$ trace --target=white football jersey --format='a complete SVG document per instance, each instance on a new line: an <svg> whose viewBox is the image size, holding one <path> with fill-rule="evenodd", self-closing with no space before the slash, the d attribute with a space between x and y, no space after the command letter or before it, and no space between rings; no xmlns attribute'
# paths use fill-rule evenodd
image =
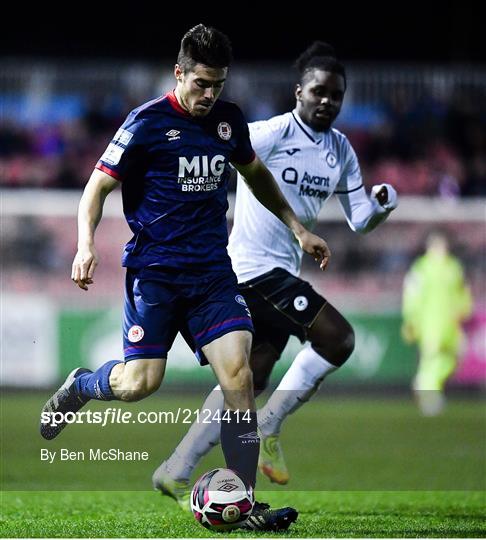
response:
<svg viewBox="0 0 486 540"><path fill-rule="evenodd" d="M363 184L359 165L355 152L344 134L333 128L325 132L316 132L304 124L295 110L266 120L249 124L251 142L256 153L271 171L286 199L303 225L312 231L321 207L333 193L337 193L349 224L353 230L364 230L371 215L384 211L367 197ZM254 197L242 177L238 174L237 189L233 227L229 240L228 251L239 282L247 281L277 267L285 269L294 275L298 275L301 267L302 251L292 232Z"/></svg>

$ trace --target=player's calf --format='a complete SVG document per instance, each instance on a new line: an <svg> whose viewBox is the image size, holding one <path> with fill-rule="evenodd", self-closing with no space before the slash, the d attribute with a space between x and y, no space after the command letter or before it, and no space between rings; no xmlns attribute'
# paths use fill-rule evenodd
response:
<svg viewBox="0 0 486 540"><path fill-rule="evenodd" d="M250 485L255 485L260 440L257 431L257 419L253 391L253 380L248 358L251 347L251 334L247 331L235 331L224 335L203 347L203 351L215 373L224 395L226 409L223 413L221 425L221 445L226 462L227 468L237 471Z"/></svg>
<svg viewBox="0 0 486 540"><path fill-rule="evenodd" d="M109 383L114 400L115 399L128 402L138 401L148 396L154 392L159 388L162 381L165 369L165 359L140 358L131 360L114 366L109 378Z"/></svg>
<svg viewBox="0 0 486 540"><path fill-rule="evenodd" d="M260 455L259 465L260 471L273 481L282 484L288 482L289 475L278 439L282 424L287 416L293 413L301 407L316 393L324 379L339 367L324 359L313 347L308 346L299 352L277 388L273 393L264 407L258 411L258 423L262 438L262 449Z"/></svg>

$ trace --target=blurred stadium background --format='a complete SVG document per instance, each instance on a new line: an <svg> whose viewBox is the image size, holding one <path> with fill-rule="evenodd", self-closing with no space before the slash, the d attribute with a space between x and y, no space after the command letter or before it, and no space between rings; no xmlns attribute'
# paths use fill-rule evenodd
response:
<svg viewBox="0 0 486 540"><path fill-rule="evenodd" d="M38 388L53 387L71 368L80 364L94 367L108 357L121 357L120 323L123 280L120 258L123 244L130 236L122 215L119 190L110 196L97 239L101 260L94 285L87 294L74 287L69 278L76 242L76 210L82 188L97 160L129 109L174 87L169 61L165 70L151 63L47 60L37 61L4 59L0 63L0 175L2 219L0 255L2 263L2 386ZM485 220L486 174L486 69L478 65L465 67L347 63L348 87L343 110L335 126L347 133L358 154L367 186L384 181L394 184L400 195L400 207L383 227L364 237L351 233L337 204L326 204L317 229L331 245L333 256L328 272L320 274L308 259L303 274L334 304L349 316L357 329L358 345L351 360L327 386L379 387L385 389L407 388L416 365L415 351L404 345L399 337L401 289L405 271L422 248L424 236L431 227L441 226L452 235L454 252L463 260L475 303L474 315L469 321L460 365L450 387L478 390L486 380L486 239ZM250 122L292 109L295 75L286 63L236 64L223 94L240 104ZM177 382L212 379L209 369L199 370L188 349L180 341L169 356L169 379ZM292 341L275 375L280 376L300 344Z"/></svg>

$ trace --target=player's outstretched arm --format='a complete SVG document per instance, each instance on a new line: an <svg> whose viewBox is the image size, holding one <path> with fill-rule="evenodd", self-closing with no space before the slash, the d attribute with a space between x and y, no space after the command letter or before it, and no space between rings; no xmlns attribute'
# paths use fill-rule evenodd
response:
<svg viewBox="0 0 486 540"><path fill-rule="evenodd" d="M94 243L94 236L96 228L99 223L102 216L103 205L107 195L117 186L119 182L107 174L95 168L84 190L78 209L78 241L77 252L73 261L71 278L82 290L88 290L88 285L93 283L93 279L94 271L98 263L98 257Z"/></svg>
<svg viewBox="0 0 486 540"><path fill-rule="evenodd" d="M257 156L256 157L251 163L246 165L234 164L234 165L243 177L248 186L256 198L262 204L292 230L303 251L311 255L319 263L322 270L326 268L331 254L326 242L321 238L307 230L299 221L297 217L282 193L272 174Z"/></svg>

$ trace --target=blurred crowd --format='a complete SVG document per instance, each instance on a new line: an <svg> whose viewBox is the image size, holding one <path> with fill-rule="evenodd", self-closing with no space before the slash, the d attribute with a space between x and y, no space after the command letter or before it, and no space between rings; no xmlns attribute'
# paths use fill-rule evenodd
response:
<svg viewBox="0 0 486 540"><path fill-rule="evenodd" d="M358 155L367 185L383 181L393 183L401 194L429 195L453 198L467 196L486 196L486 88L481 84L439 97L432 92L422 92L411 99L411 93L398 86L377 104L354 100L360 90L353 91L351 82L342 112L335 125L349 137ZM26 187L78 189L83 187L97 161L115 132L131 109L154 96L130 96L121 91L117 94L100 93L96 96L52 95L46 105L54 111L53 115L45 114L35 121L8 111L8 100L0 103L5 112L0 118L0 187ZM280 87L273 85L270 91L255 91L248 82L245 88L236 77L233 87L228 83L225 97L236 101L243 109L249 121L266 118L292 109L294 105L292 86L287 83ZM70 114L60 113L61 104ZM71 107L65 108L70 99Z"/></svg>
<svg viewBox="0 0 486 540"><path fill-rule="evenodd" d="M383 121L371 130L362 129L349 131L348 135L359 157L367 180L392 182L401 194L420 195L432 195L444 197L486 196L486 127L486 87L481 96L472 94L464 100L451 97L450 101L438 100L426 95L416 102L405 99L400 92L396 92L384 107Z"/></svg>
<svg viewBox="0 0 486 540"><path fill-rule="evenodd" d="M11 120L0 123L0 181L2 187L23 187L73 189L78 189L84 186L96 163L124 118L122 114L104 110L103 105L87 107L78 118L72 118L62 121L32 125L17 123Z"/></svg>

